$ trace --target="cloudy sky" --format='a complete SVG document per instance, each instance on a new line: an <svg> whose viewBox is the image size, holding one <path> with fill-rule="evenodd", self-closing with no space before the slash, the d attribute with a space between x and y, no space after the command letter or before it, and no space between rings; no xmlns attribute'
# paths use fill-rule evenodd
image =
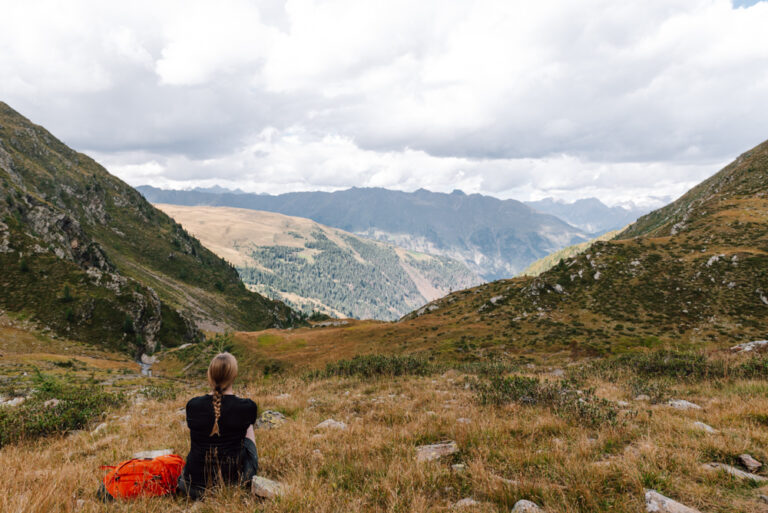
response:
<svg viewBox="0 0 768 513"><path fill-rule="evenodd" d="M768 136L768 2L743 0L595 0L538 2L505 0L366 1L358 0L78 1L0 0L0 99L48 129L72 147L90 154L131 185L149 184L175 188L218 185L268 193L369 186L446 191L457 189L519 199L598 197L609 204L624 202L652 203L675 197Z"/></svg>

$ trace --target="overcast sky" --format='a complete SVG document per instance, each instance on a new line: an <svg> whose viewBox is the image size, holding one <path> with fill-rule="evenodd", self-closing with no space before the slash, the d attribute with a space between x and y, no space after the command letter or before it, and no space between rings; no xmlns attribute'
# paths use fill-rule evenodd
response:
<svg viewBox="0 0 768 513"><path fill-rule="evenodd" d="M609 204L629 201L652 203L674 198L746 150L768 138L768 2L717 0L595 0L534 2L506 0L267 1L70 1L0 0L0 99L80 151L87 152L128 183L183 188L216 184L260 193L375 186L411 190L421 187L446 192L456 189L524 200L551 196L571 200L594 195Z"/></svg>

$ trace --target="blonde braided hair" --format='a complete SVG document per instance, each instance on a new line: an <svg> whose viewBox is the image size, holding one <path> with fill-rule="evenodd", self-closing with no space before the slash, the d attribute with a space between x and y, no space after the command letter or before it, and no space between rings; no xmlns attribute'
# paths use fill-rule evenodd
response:
<svg viewBox="0 0 768 513"><path fill-rule="evenodd" d="M220 436L219 424L219 420L221 416L221 405L223 393L233 382L238 372L238 366L237 361L232 354L225 352L217 355L213 358L209 366L207 374L208 380L213 389L212 398L215 420L210 436Z"/></svg>

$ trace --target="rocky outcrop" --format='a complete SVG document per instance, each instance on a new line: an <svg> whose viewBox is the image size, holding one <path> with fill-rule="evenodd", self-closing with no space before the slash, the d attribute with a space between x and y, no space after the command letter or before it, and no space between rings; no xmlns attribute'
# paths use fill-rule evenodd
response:
<svg viewBox="0 0 768 513"><path fill-rule="evenodd" d="M686 506L680 503L662 495L654 490L646 490L645 497L646 507L646 511L650 513L701 513L700 511Z"/></svg>
<svg viewBox="0 0 768 513"><path fill-rule="evenodd" d="M458 445L453 441L447 441L434 444L421 446L417 447L417 462L424 462L433 461L458 452Z"/></svg>

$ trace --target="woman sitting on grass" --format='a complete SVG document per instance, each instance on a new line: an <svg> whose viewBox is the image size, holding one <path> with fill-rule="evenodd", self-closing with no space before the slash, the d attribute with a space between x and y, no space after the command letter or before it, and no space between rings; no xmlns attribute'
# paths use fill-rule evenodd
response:
<svg viewBox="0 0 768 513"><path fill-rule="evenodd" d="M253 427L257 417L257 406L252 400L235 396L231 386L238 372L238 365L234 356L226 352L215 356L209 365L207 377L213 393L193 398L186 404L186 416L191 438L190 452L178 483L179 492L193 499L199 499L206 489L218 483L235 484L247 484L258 471L258 458Z"/></svg>

